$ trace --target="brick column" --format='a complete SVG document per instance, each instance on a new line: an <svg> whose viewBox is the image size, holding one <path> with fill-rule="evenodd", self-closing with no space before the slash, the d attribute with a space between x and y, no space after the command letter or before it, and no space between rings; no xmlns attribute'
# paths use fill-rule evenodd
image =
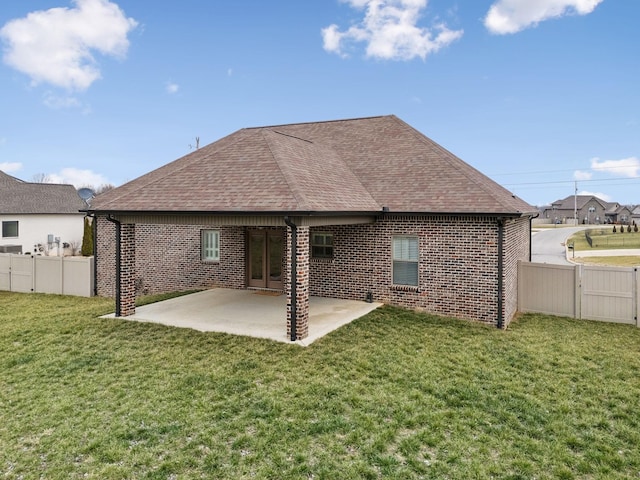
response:
<svg viewBox="0 0 640 480"><path fill-rule="evenodd" d="M291 228L287 228L287 267L286 271L287 313L287 337L291 338L292 302L292 283L296 281L296 339L300 340L308 337L309 307L309 259L310 255L309 242L309 227L297 226L297 248L294 248ZM296 268L297 272L296 279L292 278L292 252L297 249L296 262Z"/></svg>
<svg viewBox="0 0 640 480"><path fill-rule="evenodd" d="M135 224L121 224L120 247L121 256L120 261L120 312L121 316L128 316L135 314L135 301L136 297L135 280L136 273L135 268Z"/></svg>

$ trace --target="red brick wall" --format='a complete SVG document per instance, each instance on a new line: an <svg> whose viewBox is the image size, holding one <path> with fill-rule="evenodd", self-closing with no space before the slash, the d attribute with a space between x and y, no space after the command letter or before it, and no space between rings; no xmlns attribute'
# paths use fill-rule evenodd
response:
<svg viewBox="0 0 640 480"><path fill-rule="evenodd" d="M111 297L115 297L115 225L107 220L105 217L98 216L95 218L96 226L96 234L95 269L97 288L97 294L102 296Z"/></svg>
<svg viewBox="0 0 640 480"><path fill-rule="evenodd" d="M374 300L442 315L496 324L498 316L498 227L496 217L420 216L388 216L371 225L350 225L312 228L311 232L329 232L334 234L334 258L330 260L310 259L309 295L361 300L371 291ZM137 224L136 229L136 281L138 293L155 293L213 286L246 288L245 227L205 227L220 230L221 262L205 263L200 260L200 232L203 226L159 225ZM504 230L503 283L503 315L505 327L517 311L517 260L529 260L529 219L507 220ZM391 243L393 235L414 235L420 237L419 288L400 288L391 286ZM99 295L114 296L114 279L114 226L103 217L98 217L97 275Z"/></svg>
<svg viewBox="0 0 640 480"><path fill-rule="evenodd" d="M311 295L363 300L370 290L376 301L458 318L478 320L496 325L498 316L498 227L496 217L483 217L432 216L418 217L385 217L374 225L356 225L313 228L312 231L334 233L334 260L311 259ZM505 242L518 243L504 248L504 293L503 312L507 323L515 313L517 305L517 259L528 260L529 230L528 218L508 223L505 229ZM419 289L392 287L392 271L391 244L393 235L412 235L420 237Z"/></svg>
<svg viewBox="0 0 640 480"><path fill-rule="evenodd" d="M120 295L120 315L125 316L132 315L135 311L135 305L136 293L135 284L136 270L135 261L136 255L135 250L136 228L136 224L121 224L121 269L121 281L122 287Z"/></svg>
<svg viewBox="0 0 640 480"><path fill-rule="evenodd" d="M503 286L504 290L503 317L505 321L504 325L505 329L514 316L517 312L517 293L518 289L517 280L517 265L519 260L529 261L530 252L530 221L527 217L519 219L507 221L504 228L504 252L503 275L504 281Z"/></svg>
<svg viewBox="0 0 640 480"><path fill-rule="evenodd" d="M296 269L297 273L296 296L296 339L305 339L308 335L309 305L309 276L310 272L309 263L310 252L309 235L310 227L300 226L297 229ZM286 261L286 275L285 290L287 294L287 335L291 337L292 326L291 322L292 306L292 292L290 288L291 279L289 273L292 268L292 258L291 251L287 248ZM292 241L292 234L291 229L287 229L287 245L290 245Z"/></svg>
<svg viewBox="0 0 640 480"><path fill-rule="evenodd" d="M245 229L241 227L213 227L174 225L159 225L137 224L135 250L136 254L135 275L137 293L159 293L215 286L223 286L231 288L244 288L246 275L245 258ZM97 265L98 295L115 296L115 226L103 217L98 217L97 252ZM220 262L202 262L200 255L200 232L204 229L220 230Z"/></svg>

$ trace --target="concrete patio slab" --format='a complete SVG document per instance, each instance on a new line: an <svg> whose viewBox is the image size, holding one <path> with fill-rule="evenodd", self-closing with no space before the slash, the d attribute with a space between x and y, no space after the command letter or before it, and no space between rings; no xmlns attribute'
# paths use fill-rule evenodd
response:
<svg viewBox="0 0 640 480"><path fill-rule="evenodd" d="M330 332L378 308L382 303L310 297L309 336L303 340L292 342L286 333L286 294L275 295L271 292L215 288L139 307L134 315L122 318L127 320L156 323L183 328L189 328L204 332L218 332L269 339L306 346ZM114 318L113 314L104 317Z"/></svg>

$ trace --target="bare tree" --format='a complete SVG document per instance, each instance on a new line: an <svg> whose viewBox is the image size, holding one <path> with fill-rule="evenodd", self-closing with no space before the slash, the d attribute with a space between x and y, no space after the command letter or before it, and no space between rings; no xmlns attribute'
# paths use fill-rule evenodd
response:
<svg viewBox="0 0 640 480"><path fill-rule="evenodd" d="M33 175L32 179L34 183L50 183L51 178L50 177L50 176L44 173L39 173Z"/></svg>
<svg viewBox="0 0 640 480"><path fill-rule="evenodd" d="M191 144L189 144L189 148L190 150L197 149L195 150L199 149L200 142L200 138L201 137L197 136L195 138L196 141L195 146Z"/></svg>
<svg viewBox="0 0 640 480"><path fill-rule="evenodd" d="M93 188L95 195L98 195L106 192L115 188L115 186L111 184L103 184L98 187L94 189Z"/></svg>

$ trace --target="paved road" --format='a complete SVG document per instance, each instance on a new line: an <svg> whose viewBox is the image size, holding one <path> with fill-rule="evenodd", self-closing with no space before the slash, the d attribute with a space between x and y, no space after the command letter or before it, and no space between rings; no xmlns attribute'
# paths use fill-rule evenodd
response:
<svg viewBox="0 0 640 480"><path fill-rule="evenodd" d="M588 226L580 226L578 227L568 227L546 228L539 231L534 231L532 237L532 262L568 265L572 264L566 260L564 242L574 233L590 227Z"/></svg>

